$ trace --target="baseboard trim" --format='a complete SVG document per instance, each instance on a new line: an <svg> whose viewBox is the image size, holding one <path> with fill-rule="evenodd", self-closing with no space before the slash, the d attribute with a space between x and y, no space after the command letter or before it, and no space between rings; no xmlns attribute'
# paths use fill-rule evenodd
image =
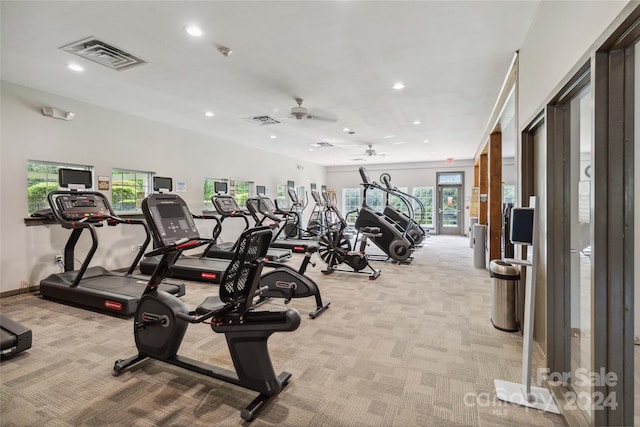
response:
<svg viewBox="0 0 640 427"><path fill-rule="evenodd" d="M10 297L22 294L34 293L39 291L39 285L34 285L36 286L23 287L23 288L11 290L3 292L0 293L0 298L3 298Z"/></svg>

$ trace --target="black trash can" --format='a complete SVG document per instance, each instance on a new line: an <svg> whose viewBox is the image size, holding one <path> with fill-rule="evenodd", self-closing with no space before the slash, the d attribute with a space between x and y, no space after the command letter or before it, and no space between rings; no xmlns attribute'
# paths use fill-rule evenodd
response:
<svg viewBox="0 0 640 427"><path fill-rule="evenodd" d="M491 320L494 327L503 331L513 332L518 330L519 326L517 320L517 288L520 277L519 268L500 260L492 260L490 263L490 275L494 280L492 291L492 299Z"/></svg>

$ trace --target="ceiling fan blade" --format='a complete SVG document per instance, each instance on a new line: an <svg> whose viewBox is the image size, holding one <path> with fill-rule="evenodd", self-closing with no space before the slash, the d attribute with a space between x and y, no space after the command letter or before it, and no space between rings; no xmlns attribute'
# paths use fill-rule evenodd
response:
<svg viewBox="0 0 640 427"><path fill-rule="evenodd" d="M324 110L318 109L314 109L309 111L306 117L307 119L320 121L333 122L337 122L339 118L335 114Z"/></svg>

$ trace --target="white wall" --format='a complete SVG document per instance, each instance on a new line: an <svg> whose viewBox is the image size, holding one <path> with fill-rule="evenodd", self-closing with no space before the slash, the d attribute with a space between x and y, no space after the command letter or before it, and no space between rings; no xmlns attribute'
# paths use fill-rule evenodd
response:
<svg viewBox="0 0 640 427"><path fill-rule="evenodd" d="M56 225L38 226L26 226L24 220L27 215L26 175L27 160L35 160L94 165L94 175L111 175L112 168L120 168L151 171L187 183L187 193L180 193L195 213L203 209L203 185L205 177L249 180L268 187L271 197L275 197L276 185L292 180L308 188L310 182L321 185L326 183L326 167L247 148L230 141L221 141L186 130L173 127L2 81L1 117L0 190L2 201L0 208L0 255L0 292L18 289L22 284L37 285L42 278L58 270L53 261L56 254L62 253L69 232ZM131 246L143 241L143 233L133 227L121 226L115 228L109 227L99 230L100 247L93 264L113 268L127 267L132 259ZM40 109L44 106L53 106L76 113L74 121L57 120L43 116ZM206 225L200 233L209 237L212 227ZM82 237L78 253L88 244Z"/></svg>
<svg viewBox="0 0 640 427"><path fill-rule="evenodd" d="M444 161L434 162L423 162L396 164L380 164L364 165L367 170L371 180L380 183L379 176L383 173L390 173L393 187L407 187L410 193L413 187L437 187L436 172L464 172L464 207L463 232L467 234L468 228L471 189L473 185L473 160L456 160L453 165L446 165ZM360 187L361 179L358 170L361 164L352 166L336 166L327 168L327 185L329 189L335 189L340 209L344 210L342 204L342 189Z"/></svg>
<svg viewBox="0 0 640 427"><path fill-rule="evenodd" d="M588 60L588 50L598 40L603 38L603 33L625 8L638 4L627 0L606 0L604 1L541 1L532 24L519 52L519 97L518 106L519 110L520 130L532 120L560 84L570 77L570 71Z"/></svg>

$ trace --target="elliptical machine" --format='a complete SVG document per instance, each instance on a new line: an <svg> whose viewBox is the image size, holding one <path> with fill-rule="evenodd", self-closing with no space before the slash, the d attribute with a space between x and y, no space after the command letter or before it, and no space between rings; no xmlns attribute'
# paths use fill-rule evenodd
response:
<svg viewBox="0 0 640 427"><path fill-rule="evenodd" d="M266 252L271 238L271 231L266 226L247 230L242 233L235 255L223 276L218 297L210 296L191 312L178 298L157 289L173 262L182 251L204 245L210 241L200 239L194 221L177 221L176 217L183 217L187 204L151 204L148 197L143 203L143 212L152 229L162 237L163 246L152 251L148 255L163 255L149 282L136 310L134 322L134 334L138 354L128 359L115 361L114 369L117 373L147 358L152 358L230 383L256 391L260 393L240 414L244 420L251 421L268 400L279 393L289 382L291 374L285 371L276 376L267 346L267 339L275 332L287 332L297 330L301 320L299 312L292 308L282 311L252 311L253 300L261 291L258 286ZM234 366L235 372L200 362L177 354L189 323L209 323L214 332L224 333Z"/></svg>

